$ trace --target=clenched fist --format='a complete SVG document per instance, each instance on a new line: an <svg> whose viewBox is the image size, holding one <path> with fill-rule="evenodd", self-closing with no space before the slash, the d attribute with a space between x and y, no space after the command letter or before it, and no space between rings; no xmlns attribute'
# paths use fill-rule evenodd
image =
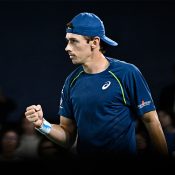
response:
<svg viewBox="0 0 175 175"><path fill-rule="evenodd" d="M34 126L38 128L42 125L43 121L43 112L41 106L42 105L32 105L26 108L26 110L25 115L28 121L32 122L34 125Z"/></svg>

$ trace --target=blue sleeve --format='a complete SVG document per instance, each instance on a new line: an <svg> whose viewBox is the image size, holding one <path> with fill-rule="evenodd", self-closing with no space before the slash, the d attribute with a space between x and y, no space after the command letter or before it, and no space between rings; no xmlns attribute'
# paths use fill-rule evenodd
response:
<svg viewBox="0 0 175 175"><path fill-rule="evenodd" d="M73 119L72 105L69 97L69 85L68 80L66 80L62 89L61 94L60 102L59 111L59 115L62 116L72 119Z"/></svg>
<svg viewBox="0 0 175 175"><path fill-rule="evenodd" d="M128 102L137 114L139 116L143 116L144 113L155 110L155 106L152 98L150 90L146 81L142 74L136 66L132 65L130 69L127 72L125 79L127 95Z"/></svg>

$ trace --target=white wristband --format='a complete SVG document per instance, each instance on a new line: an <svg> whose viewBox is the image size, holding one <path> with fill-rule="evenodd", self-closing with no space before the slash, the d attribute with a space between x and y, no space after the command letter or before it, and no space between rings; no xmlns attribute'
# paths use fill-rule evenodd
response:
<svg viewBox="0 0 175 175"><path fill-rule="evenodd" d="M43 134L45 135L49 134L50 131L52 126L51 125L49 122L44 119L43 118L43 122L40 128L34 128Z"/></svg>

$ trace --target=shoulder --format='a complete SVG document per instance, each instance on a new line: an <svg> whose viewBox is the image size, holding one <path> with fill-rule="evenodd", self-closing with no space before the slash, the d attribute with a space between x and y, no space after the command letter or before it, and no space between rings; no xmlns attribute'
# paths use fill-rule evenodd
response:
<svg viewBox="0 0 175 175"><path fill-rule="evenodd" d="M111 65L111 70L114 71L125 73L125 74L128 73L140 72L139 68L135 65L131 63L117 59L108 57L107 58L109 61Z"/></svg>

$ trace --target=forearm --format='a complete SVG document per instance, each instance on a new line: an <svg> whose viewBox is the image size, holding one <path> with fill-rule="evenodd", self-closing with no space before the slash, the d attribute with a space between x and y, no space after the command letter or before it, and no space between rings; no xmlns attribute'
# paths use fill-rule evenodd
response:
<svg viewBox="0 0 175 175"><path fill-rule="evenodd" d="M42 128L36 128L37 130L43 134L49 139L57 144L66 148L68 148L72 146L74 142L76 135L76 134L72 132L72 134L67 128L67 130L62 126L60 125L62 124L54 124L46 123L46 125L41 127ZM46 127L46 131L45 129Z"/></svg>
<svg viewBox="0 0 175 175"><path fill-rule="evenodd" d="M52 124L52 126L51 130L47 135L46 133L46 137L53 141L59 145L64 147L67 148L71 147L72 146L69 134L66 130L59 125L55 124Z"/></svg>
<svg viewBox="0 0 175 175"><path fill-rule="evenodd" d="M146 126L147 129L152 143L157 152L161 154L162 155L166 155L164 156L168 155L167 145L165 137L160 124L156 122L156 123L153 122L147 125Z"/></svg>
<svg viewBox="0 0 175 175"><path fill-rule="evenodd" d="M152 143L154 147L158 153L164 155L168 155L168 152L166 140L161 126L160 122L158 118L157 113L156 111L152 111L150 112L149 112L145 114L144 115L143 121L146 127L150 137Z"/></svg>

